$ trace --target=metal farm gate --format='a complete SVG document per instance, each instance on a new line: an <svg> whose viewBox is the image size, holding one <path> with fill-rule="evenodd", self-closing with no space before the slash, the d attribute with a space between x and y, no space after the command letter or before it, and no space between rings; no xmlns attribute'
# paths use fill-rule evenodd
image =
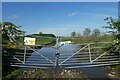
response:
<svg viewBox="0 0 120 80"><path fill-rule="evenodd" d="M115 65L120 64L120 53L110 53L111 49L107 50L109 51L105 51L103 50L107 48L105 46L109 43L107 42L100 42L92 43L78 44L74 44L69 41L63 42L59 42L59 38L56 38L56 45L51 47L47 46L44 47L43 45L24 45L24 53L23 50L20 52L16 52L15 55L11 56L13 58L7 59L4 62L12 61L8 64L11 66L18 67L38 68L47 69L74 69L84 67L91 67L102 66Z"/></svg>

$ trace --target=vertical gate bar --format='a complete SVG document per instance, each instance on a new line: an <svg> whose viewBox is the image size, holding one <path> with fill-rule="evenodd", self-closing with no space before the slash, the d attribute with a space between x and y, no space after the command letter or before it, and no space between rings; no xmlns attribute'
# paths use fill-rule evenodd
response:
<svg viewBox="0 0 120 80"><path fill-rule="evenodd" d="M25 44L24 55L24 62L23 63L25 64L26 52L26 46Z"/></svg>
<svg viewBox="0 0 120 80"><path fill-rule="evenodd" d="M89 52L90 64L92 60L91 55L90 44L88 46Z"/></svg>
<svg viewBox="0 0 120 80"><path fill-rule="evenodd" d="M55 67L53 68L60 69L59 63L59 59L60 53L58 49L59 47L59 43L58 45L59 40L59 36L57 36L56 39L56 44L57 46L55 56L55 66L54 64Z"/></svg>
<svg viewBox="0 0 120 80"><path fill-rule="evenodd" d="M56 36L56 43L58 46L59 37L60 36Z"/></svg>
<svg viewBox="0 0 120 80"><path fill-rule="evenodd" d="M57 48L55 55L55 67L59 67L59 58L60 54Z"/></svg>

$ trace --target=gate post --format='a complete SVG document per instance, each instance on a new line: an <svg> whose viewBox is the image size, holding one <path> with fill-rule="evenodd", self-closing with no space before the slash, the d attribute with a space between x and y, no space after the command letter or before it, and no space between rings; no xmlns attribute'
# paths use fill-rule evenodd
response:
<svg viewBox="0 0 120 80"><path fill-rule="evenodd" d="M59 40L59 36L57 36L56 39L56 43L57 47L56 47L55 60L55 67L56 69L60 69L59 63L59 59L60 53L58 49L59 49L59 43L58 45Z"/></svg>
<svg viewBox="0 0 120 80"><path fill-rule="evenodd" d="M24 55L24 59L23 63L25 64L26 52L26 46L25 44Z"/></svg>
<svg viewBox="0 0 120 80"><path fill-rule="evenodd" d="M59 63L59 58L60 54L58 50L56 50L55 57L55 68L59 69L60 68Z"/></svg>
<svg viewBox="0 0 120 80"><path fill-rule="evenodd" d="M88 45L89 53L90 63L92 63L91 60L92 62L91 53L90 48L90 44Z"/></svg>

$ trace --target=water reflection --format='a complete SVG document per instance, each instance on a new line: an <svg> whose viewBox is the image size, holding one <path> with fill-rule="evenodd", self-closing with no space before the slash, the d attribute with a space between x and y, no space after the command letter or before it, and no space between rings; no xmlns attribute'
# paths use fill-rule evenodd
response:
<svg viewBox="0 0 120 80"><path fill-rule="evenodd" d="M35 52L33 53L32 53L31 57L27 59L26 64L32 64L30 65L35 64L40 64L38 65L33 65L35 66L39 66L46 67L41 65L42 64L51 64L49 61L39 55L41 54L52 61L55 62L55 52L56 50L54 48L50 47L46 47L44 48L40 48L42 49L38 50L39 54ZM70 44L66 44L68 45L65 45L59 48L60 54L60 62L64 61L66 59L70 56L72 55L81 48L81 46ZM82 68L74 69L78 71L83 71L83 73L86 73L89 77L94 78L106 78L105 71L104 73L104 68L102 67L94 67L90 68ZM77 59L73 57L74 58L72 58L64 63L65 64L73 63L77 62L75 63L79 62L79 63L82 61L78 59ZM64 70L64 67L68 67L66 66L62 66ZM46 66L50 68L52 67L50 66ZM82 65L87 65L85 64L80 64ZM54 67L54 65L51 66ZM79 54L81 54L80 52ZM74 64L73 66L75 66ZM89 63L89 60L88 61ZM71 61L73 62L70 62Z"/></svg>

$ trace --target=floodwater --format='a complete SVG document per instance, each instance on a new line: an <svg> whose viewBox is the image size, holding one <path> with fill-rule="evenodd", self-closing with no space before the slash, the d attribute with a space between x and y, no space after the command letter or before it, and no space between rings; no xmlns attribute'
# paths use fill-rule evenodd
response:
<svg viewBox="0 0 120 80"><path fill-rule="evenodd" d="M41 64L53 64L49 62L51 61L49 61L44 58L43 57L43 56L55 63L55 57L56 49L55 49L51 47L45 47L47 48L42 48L36 52L32 53L31 57L27 59L26 64L39 64L39 65L35 65L33 66L39 67L40 65ZM83 73L87 74L89 78L108 78L106 75L105 71L103 67L81 67L79 68L74 68L74 69L79 72L80 71L84 72ZM59 56L60 60L59 58L59 63L63 61L69 57L69 56L73 55L76 51L78 47L79 46L76 46L72 44L67 44L69 45L65 45L59 48L60 58ZM65 67L67 66L62 66L62 69L65 69L63 68L68 69L66 68L70 66ZM53 67L55 66L50 67L52 66L47 66L48 68L49 69ZM72 64L67 62L63 63L64 64ZM71 62L73 60L76 60L71 58L70 57ZM43 65L42 67L47 67ZM42 57L40 56L43 55ZM84 65L86 64L81 64ZM72 66L74 67L74 65Z"/></svg>

